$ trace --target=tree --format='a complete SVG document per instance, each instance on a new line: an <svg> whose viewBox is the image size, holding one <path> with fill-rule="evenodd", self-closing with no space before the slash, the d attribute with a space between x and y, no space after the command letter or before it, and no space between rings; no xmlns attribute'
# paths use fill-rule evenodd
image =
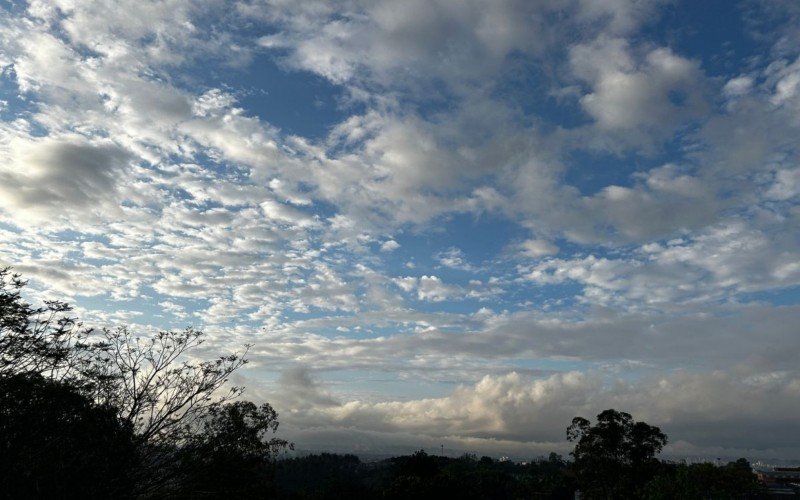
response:
<svg viewBox="0 0 800 500"><path fill-rule="evenodd" d="M273 493L273 470L271 466L280 453L287 449L293 449L293 445L286 441L272 436L278 429L277 412L267 403L257 406L247 400L232 403L212 405L202 420L202 429L190 438L190 443L182 450L189 476L188 489L190 494L208 493L254 497L268 496Z"/></svg>
<svg viewBox="0 0 800 500"><path fill-rule="evenodd" d="M248 362L244 357L249 346L245 346L245 352L223 356L211 361L190 362L184 359L188 351L203 343L203 332L189 328L183 331L161 331L151 338L142 339L123 327L114 330L106 329L102 331L103 340L98 346L97 364L102 366L101 370L103 383L98 382L96 397L118 408L123 419L135 428L138 438L153 445L180 445L194 432L194 428L214 407L241 395L243 387L232 387L222 393L218 392L234 371Z"/></svg>
<svg viewBox="0 0 800 500"><path fill-rule="evenodd" d="M244 391L239 387L223 389L230 375L246 363L245 355L249 346L242 351L207 361L189 361L188 352L203 343L203 333L190 328L183 331L163 331L151 338L140 338L126 328L94 330L85 328L69 314L71 309L66 303L51 301L40 307L33 307L22 298L22 292L27 283L7 268L0 270L0 382L40 378L47 383L58 383L60 387L91 405L90 411L112 412L120 427L131 431L133 447L130 455L136 461L130 492L138 496L159 495L170 489L179 491L186 474L180 463L184 448L196 445L198 434L239 443L249 442L253 449L276 448L285 442L273 439L257 444L254 440L263 439L265 430L277 430L277 414L267 405L257 408L251 403L226 404ZM8 399L8 418L27 410L14 399ZM225 422L232 424L240 417L240 425L229 427L227 433L208 434ZM50 405L58 405L59 399L41 399L39 411L46 412ZM78 413L64 419L79 418L82 411L77 403L62 411ZM243 448L228 448L229 454L248 455Z"/></svg>
<svg viewBox="0 0 800 500"><path fill-rule="evenodd" d="M69 313L72 309L68 304L58 301L45 301L43 306L34 307L22 298L22 291L27 284L19 275L11 272L9 268L0 268L0 375L29 374L35 373L56 380L67 381L72 384L84 386L95 378L91 375L95 353L94 345L88 341L91 330L85 329Z"/></svg>
<svg viewBox="0 0 800 500"><path fill-rule="evenodd" d="M632 498L638 495L642 488L657 472L660 463L654 458L667 442L667 436L661 432L659 428L642 422L635 422L630 414L611 409L601 412L597 417L597 423L594 427L586 418L575 417L567 430L567 440L577 443L572 454L579 486L587 497L606 498Z"/></svg>
<svg viewBox="0 0 800 500"><path fill-rule="evenodd" d="M753 472L749 462L744 457L723 466L717 466L711 463L677 464L666 464L660 473L647 484L644 490L644 498L651 500L664 500L676 498L762 498L764 491L764 486Z"/></svg>
<svg viewBox="0 0 800 500"><path fill-rule="evenodd" d="M119 419L115 408L98 405L67 383L47 379L36 373L0 376L0 498L124 498L130 495L133 484L131 470L135 466L134 439L132 429Z"/></svg>
<svg viewBox="0 0 800 500"><path fill-rule="evenodd" d="M222 390L230 375L248 361L244 357L249 346L242 352L219 357L215 360L191 362L185 359L189 351L203 343L203 332L191 328L181 331L162 331L150 338L141 338L126 328L104 329L98 334L92 384L95 398L107 405L117 408L121 419L134 430L140 457L140 465L136 482L138 494L145 495L178 485L186 473L177 460L178 450L189 443L215 408L241 395L243 388L237 387Z"/></svg>

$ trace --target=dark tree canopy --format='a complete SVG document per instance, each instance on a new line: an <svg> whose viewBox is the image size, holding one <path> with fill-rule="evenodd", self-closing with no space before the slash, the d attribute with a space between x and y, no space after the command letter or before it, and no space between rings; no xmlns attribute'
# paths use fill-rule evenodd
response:
<svg viewBox="0 0 800 500"><path fill-rule="evenodd" d="M17 274L12 273L9 268L0 268L0 375L27 374L35 373L57 380L67 381L75 386L91 383L94 357L95 352L88 340L91 331L83 328L74 317L70 316L71 308L68 304L58 301L45 301L43 306L34 307L23 299L22 292L27 283Z"/></svg>
<svg viewBox="0 0 800 500"><path fill-rule="evenodd" d="M726 498L764 498L765 488L753 473L750 463L746 459L742 458L736 461L720 466L711 463L679 464L664 464L661 471L645 488L645 497L651 500L669 500L677 498Z"/></svg>
<svg viewBox="0 0 800 500"><path fill-rule="evenodd" d="M277 412L268 404L257 405L248 401L238 401L231 403L212 405L202 420L201 428L183 449L184 466L187 470L187 490L192 494L233 494L253 498L265 498L274 494L272 465L279 454L293 446L286 441L272 436L278 429Z"/></svg>
<svg viewBox="0 0 800 500"><path fill-rule="evenodd" d="M193 438L195 445L210 453L230 454L252 459L268 461L273 460L291 445L286 441L272 436L277 430L279 424L277 420L278 414L268 403L258 406L249 401L238 401L232 403L212 405L202 421L202 431Z"/></svg>
<svg viewBox="0 0 800 500"><path fill-rule="evenodd" d="M633 498L655 474L658 468L658 462L655 457L667 442L667 436L657 427L641 422L635 422L630 414L610 409L600 413L594 426L585 418L575 417L567 430L568 441L577 442L572 454L579 484L587 496L599 498Z"/></svg>
<svg viewBox="0 0 800 500"><path fill-rule="evenodd" d="M188 352L203 342L203 333L192 329L160 332L151 338L142 338L125 328L93 330L84 328L72 315L68 304L51 300L36 308L22 298L26 282L7 268L0 270L0 448L5 465L0 472L0 484L13 484L12 497L41 497L45 488L64 489L65 495L86 497L161 496L180 493L191 476L184 466L189 449L201 450L215 457L225 456L228 462L267 464L288 442L266 436L277 429L277 414L267 403L258 408L251 402L228 403L243 392L239 387L222 390L231 374L246 363L243 351L207 361L188 361ZM94 483L95 491L83 488ZM100 463L88 470L87 463Z"/></svg>
<svg viewBox="0 0 800 500"><path fill-rule="evenodd" d="M119 418L116 408L98 405L66 383L47 379L37 374L0 376L0 496L15 498L35 497L40 498L122 498L129 495L133 486L131 470L136 466L134 431Z"/></svg>

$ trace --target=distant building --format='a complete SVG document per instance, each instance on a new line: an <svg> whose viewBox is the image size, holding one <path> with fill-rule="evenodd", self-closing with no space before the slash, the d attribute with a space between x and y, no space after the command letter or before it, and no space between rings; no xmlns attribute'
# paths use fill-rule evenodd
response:
<svg viewBox="0 0 800 500"><path fill-rule="evenodd" d="M783 483L800 483L800 467L760 467L756 466L754 471L760 480L764 482Z"/></svg>
<svg viewBox="0 0 800 500"><path fill-rule="evenodd" d="M755 466L754 471L760 481L765 484L771 497L795 497L800 494L800 467L779 467Z"/></svg>

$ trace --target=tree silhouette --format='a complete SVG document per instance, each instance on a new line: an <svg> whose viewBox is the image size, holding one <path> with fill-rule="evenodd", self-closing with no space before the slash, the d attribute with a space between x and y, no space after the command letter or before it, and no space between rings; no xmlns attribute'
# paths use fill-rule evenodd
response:
<svg viewBox="0 0 800 500"><path fill-rule="evenodd" d="M135 466L135 444L132 429L119 419L115 408L98 405L66 383L47 379L36 373L25 375L19 374L0 377L0 486L0 497L13 498L124 498L130 494L133 485L131 472Z"/></svg>
<svg viewBox="0 0 800 500"><path fill-rule="evenodd" d="M655 457L667 442L667 436L661 432L659 428L642 422L635 422L630 414L611 409L601 412L597 417L597 424L593 426L586 418L575 417L567 430L567 439L577 443L572 454L579 485L586 496L592 498L633 498L657 472L659 464Z"/></svg>
<svg viewBox="0 0 800 500"><path fill-rule="evenodd" d="M34 307L22 298L22 291L27 284L19 275L11 272L9 268L0 268L0 376L24 373L29 374L34 373L84 387L95 378L89 375L93 368L95 350L93 344L88 341L91 330L85 329L69 314L72 308L62 301L45 301L43 306Z"/></svg>
<svg viewBox="0 0 800 500"><path fill-rule="evenodd" d="M182 451L189 477L187 490L193 494L242 495L249 497L267 497L273 494L273 470L271 466L280 453L294 446L286 441L272 436L278 429L277 412L267 403L258 406L248 401L239 401L232 403L212 405L202 420L202 430L193 436Z"/></svg>
<svg viewBox="0 0 800 500"><path fill-rule="evenodd" d="M56 451L62 452L74 448L103 457L104 450L90 451L106 433L128 436L125 450L107 446L120 460L100 458L110 465L122 461L134 464L126 475L124 493L136 496L161 496L180 493L189 475L184 465L188 451L199 450L250 463L257 457L262 465L271 452L287 445L285 441L266 438L265 433L277 430L277 414L270 406L241 402L232 405L228 402L242 393L240 386L222 390L231 374L245 364L246 350L207 361L188 361L187 353L203 342L203 333L192 329L160 332L152 338L140 338L126 328L94 330L85 328L69 314L72 309L64 302L50 301L37 308L23 300L22 293L27 283L6 268L0 270L0 383L5 391L2 410L2 424L10 437L0 434L6 449L18 448L24 440L25 422L29 420L34 431L29 448L33 457L57 442L73 443ZM17 466L4 469L20 472L18 486L34 488L21 496L39 496L40 484L71 484L68 475L76 468L63 453L50 453L47 462L21 455ZM84 422L94 422L99 434L87 437L83 448L72 438L85 430ZM29 386L36 399L26 398L20 388ZM37 435L50 440L45 443L34 439ZM58 422L73 422L73 427L65 427ZM39 475L50 474L46 481Z"/></svg>

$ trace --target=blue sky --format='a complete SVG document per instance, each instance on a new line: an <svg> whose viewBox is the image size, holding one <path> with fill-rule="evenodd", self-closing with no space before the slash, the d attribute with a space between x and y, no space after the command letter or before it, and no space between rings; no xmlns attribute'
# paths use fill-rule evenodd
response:
<svg viewBox="0 0 800 500"><path fill-rule="evenodd" d="M800 429L790 417L800 412L800 295L800 172L797 142L800 123L800 8L794 1L543 0L399 1L165 0L160 2L40 0L4 3L0 24L0 262L26 275L36 296L68 299L88 325L128 325L143 331L192 325L208 332L205 356L253 343L252 362L238 377L253 399L269 400L282 415L282 430L305 449L405 450L445 443L450 449L521 455L567 449L562 432L572 417L616 407L666 429L673 454L791 458L800 456Z"/></svg>

